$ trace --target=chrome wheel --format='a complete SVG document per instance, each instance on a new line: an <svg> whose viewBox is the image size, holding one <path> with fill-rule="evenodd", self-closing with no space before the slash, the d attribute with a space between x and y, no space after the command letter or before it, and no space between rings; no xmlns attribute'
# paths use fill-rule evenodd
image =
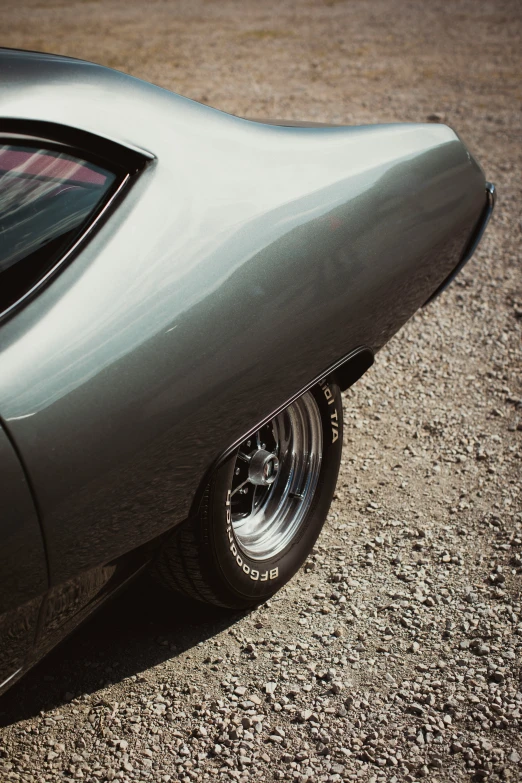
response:
<svg viewBox="0 0 522 783"><path fill-rule="evenodd" d="M322 425L318 406L312 394L307 392L240 445L236 458L231 493L232 526L238 544L246 556L254 560L262 560L271 558L283 551L296 535L309 509L315 493L320 471L323 448Z"/></svg>
<svg viewBox="0 0 522 783"><path fill-rule="evenodd" d="M311 552L327 516L335 489L342 452L343 432L342 398L338 383L332 378L315 386L237 446L220 462L203 484L197 513L176 527L157 561L157 571L165 583L197 600L236 610L256 606L273 595L294 576Z"/></svg>

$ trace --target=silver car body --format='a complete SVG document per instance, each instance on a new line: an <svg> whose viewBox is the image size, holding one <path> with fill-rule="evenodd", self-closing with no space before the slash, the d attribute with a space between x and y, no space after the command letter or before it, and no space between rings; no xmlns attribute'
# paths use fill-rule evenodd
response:
<svg viewBox="0 0 522 783"><path fill-rule="evenodd" d="M396 124L365 127L295 127L255 122L232 116L102 66L50 55L4 50L0 52L0 138L32 137L73 146L93 139L128 154L129 176L99 222L53 275L0 325L0 414L6 438L19 459L34 506L31 527L42 577L22 601L40 606L44 627L59 628L50 596L67 594L66 586L89 583L76 605L88 603L111 578L117 559L159 537L192 513L202 479L229 448L310 385L363 352L371 356L436 292L464 257L488 207L484 174L455 132L441 124Z"/></svg>

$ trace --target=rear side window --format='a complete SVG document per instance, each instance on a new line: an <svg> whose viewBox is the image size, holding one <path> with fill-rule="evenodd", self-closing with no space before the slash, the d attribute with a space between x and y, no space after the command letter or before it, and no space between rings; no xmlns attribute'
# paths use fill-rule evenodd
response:
<svg viewBox="0 0 522 783"><path fill-rule="evenodd" d="M92 220L112 189L116 181L116 175L86 161L58 151L23 145L0 143L0 314L9 308L35 287L59 261Z"/></svg>

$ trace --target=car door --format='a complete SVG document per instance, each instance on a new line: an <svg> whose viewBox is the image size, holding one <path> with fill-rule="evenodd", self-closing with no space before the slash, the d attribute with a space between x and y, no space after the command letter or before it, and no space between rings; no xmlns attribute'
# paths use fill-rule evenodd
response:
<svg viewBox="0 0 522 783"><path fill-rule="evenodd" d="M0 692L21 672L33 646L40 607L48 585L46 557L38 518L23 468L4 428L0 425L0 646Z"/></svg>

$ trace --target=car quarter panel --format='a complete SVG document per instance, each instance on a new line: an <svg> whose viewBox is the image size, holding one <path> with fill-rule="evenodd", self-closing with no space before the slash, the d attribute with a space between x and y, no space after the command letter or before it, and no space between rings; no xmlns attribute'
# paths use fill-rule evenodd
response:
<svg viewBox="0 0 522 783"><path fill-rule="evenodd" d="M220 452L338 360L363 344L376 352L431 294L455 265L484 204L484 175L453 131L442 125L394 125L365 128L295 128L264 125L229 116L111 70L75 61L35 54L29 63L14 52L0 56L5 78L0 101L0 116L33 119L76 127L152 153L155 157L117 209L79 255L34 301L0 328L0 409L25 461L39 500L48 545L52 583L56 584L142 544L186 517L201 476Z"/></svg>

